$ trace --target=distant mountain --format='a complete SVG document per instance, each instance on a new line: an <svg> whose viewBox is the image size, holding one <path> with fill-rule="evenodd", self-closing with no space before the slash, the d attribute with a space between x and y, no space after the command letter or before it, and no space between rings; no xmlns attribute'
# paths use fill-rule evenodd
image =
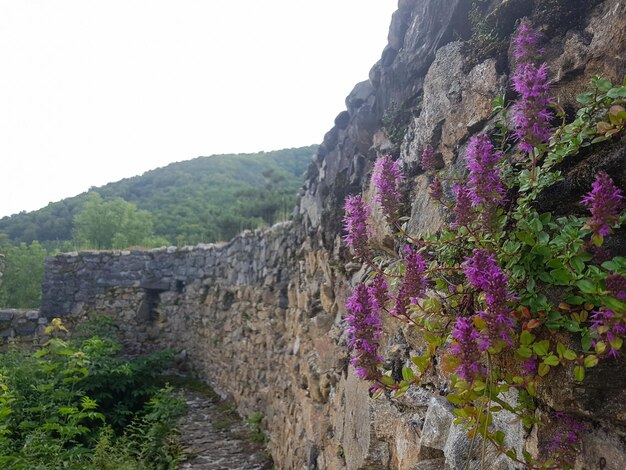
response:
<svg viewBox="0 0 626 470"><path fill-rule="evenodd" d="M124 179L54 203L35 211L0 218L0 232L16 243L37 240L51 246L58 242L72 239L72 219L86 201L89 192L96 191L106 200L121 198L153 214L155 235L164 237L174 244L191 244L229 239L244 229L270 225L289 216L296 201L296 194L303 182L303 175L317 146L248 154L218 155L175 163L147 172L140 176Z"/></svg>

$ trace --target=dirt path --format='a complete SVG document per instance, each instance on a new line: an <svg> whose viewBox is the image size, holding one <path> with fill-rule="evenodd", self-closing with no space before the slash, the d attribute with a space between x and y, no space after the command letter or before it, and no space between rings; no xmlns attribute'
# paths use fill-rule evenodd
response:
<svg viewBox="0 0 626 470"><path fill-rule="evenodd" d="M184 451L185 457L179 468L185 470L189 469L220 470L269 470L273 468L272 462L265 451L265 446L261 443L252 441L249 429L229 404L220 401L214 397L191 390L185 390L184 394L188 405L188 413L180 422L180 438Z"/></svg>

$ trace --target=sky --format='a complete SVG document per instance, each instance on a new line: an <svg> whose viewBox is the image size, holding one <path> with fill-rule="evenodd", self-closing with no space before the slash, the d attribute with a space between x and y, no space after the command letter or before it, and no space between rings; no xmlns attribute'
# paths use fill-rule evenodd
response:
<svg viewBox="0 0 626 470"><path fill-rule="evenodd" d="M355 84L365 79L385 47L391 16L398 3L393 0L0 0L0 216L36 209L63 198L171 163L214 154L266 151L320 143L339 112L345 109L345 98Z"/></svg>

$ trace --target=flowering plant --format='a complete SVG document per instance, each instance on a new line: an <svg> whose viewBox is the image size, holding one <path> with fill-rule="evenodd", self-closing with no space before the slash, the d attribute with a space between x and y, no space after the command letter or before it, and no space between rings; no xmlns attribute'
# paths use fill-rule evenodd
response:
<svg viewBox="0 0 626 470"><path fill-rule="evenodd" d="M614 87L596 76L592 93L579 96L583 106L572 123L551 128L556 100L549 95L548 66L539 63L539 36L523 21L513 39L515 64L513 87L520 97L508 109L501 100L494 102L501 119L495 140L485 133L471 137L465 153L466 173L446 180L437 168L433 147L425 147L420 165L430 179L430 198L451 211L452 224L433 235L417 236L408 232L406 218L401 216L405 180L400 163L387 155L376 160L371 182L376 191L372 203L377 205L395 234L396 258L377 252L370 241L369 205L361 195L346 199L345 240L352 252L372 269L370 279L357 285L348 302L347 332L358 376L371 382L374 398L386 392L399 397L436 367L449 382L448 400L459 407L455 409L458 423L463 423L472 437L478 435L517 462L533 469L572 468L572 452L580 447L576 442L582 431L572 432L551 446L550 456L542 462L525 451L521 455L505 447L503 431L493 428L491 415L503 409L516 414L525 426L541 425L535 413L537 390L551 370L570 365L576 381L583 382L586 369L596 366L603 357L621 355L626 328L626 258L606 256L605 240L625 221L623 193L606 172L600 172L580 203L591 215L557 217L536 211L539 194L563 178L557 165L584 147L608 139L600 123L625 101L626 86ZM389 316L419 330L428 347L403 367L401 380L383 367L383 317ZM511 404L502 395L517 389L518 403ZM577 420L560 412L561 421ZM566 341L557 331L572 335ZM444 184L451 189L452 197L447 196Z"/></svg>

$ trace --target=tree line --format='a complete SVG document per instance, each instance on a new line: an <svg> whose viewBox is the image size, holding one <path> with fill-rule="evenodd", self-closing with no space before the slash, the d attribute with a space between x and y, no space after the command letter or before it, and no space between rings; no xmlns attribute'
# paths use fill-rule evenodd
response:
<svg viewBox="0 0 626 470"><path fill-rule="evenodd" d="M49 205L37 211L22 213L0 219L0 252L4 255L5 271L0 288L0 307L34 308L39 304L44 258L59 252L86 249L121 249L134 246L151 247L217 242L230 239L243 230L264 227L289 218L296 202L296 194L302 183L304 173L316 146L250 154L212 156L171 164L136 177L125 179Z"/></svg>

